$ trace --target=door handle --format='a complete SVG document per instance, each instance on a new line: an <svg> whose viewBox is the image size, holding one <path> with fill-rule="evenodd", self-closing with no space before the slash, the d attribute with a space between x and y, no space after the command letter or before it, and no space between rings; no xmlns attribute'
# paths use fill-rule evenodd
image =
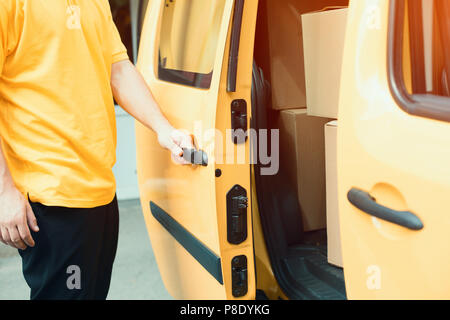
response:
<svg viewBox="0 0 450 320"><path fill-rule="evenodd" d="M208 157L206 153L202 150L190 149L184 148L183 151L183 158L188 162L194 165L208 166Z"/></svg>
<svg viewBox="0 0 450 320"><path fill-rule="evenodd" d="M424 228L422 221L413 213L409 211L398 211L388 208L377 203L375 198L374 198L368 193L359 189L353 188L348 192L347 197L350 203L351 203L357 208L368 214L381 219L404 227L413 230L420 230Z"/></svg>

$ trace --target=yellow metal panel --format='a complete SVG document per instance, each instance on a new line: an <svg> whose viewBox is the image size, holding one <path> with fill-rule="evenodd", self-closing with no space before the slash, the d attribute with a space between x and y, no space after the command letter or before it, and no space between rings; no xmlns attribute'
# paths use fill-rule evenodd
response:
<svg viewBox="0 0 450 320"><path fill-rule="evenodd" d="M255 294L255 282L251 228L249 230L248 238L243 244L236 246L227 243L226 224L226 194L236 183L246 188L250 197L250 164L234 165L215 165L213 160L216 141L221 141L225 144L225 129L230 128L230 105L233 98L246 99L250 107L251 71L254 33L256 17L257 1L245 1L238 69L237 93L226 94L226 83L230 27L229 23L232 15L233 1L226 0L223 18L220 27L217 50L215 57L213 77L210 90L203 90L161 81L157 79L159 33L161 26L161 16L164 1L153 0L149 6L143 30L138 66L164 113L174 126L195 133L198 147L208 151L210 162L208 167L179 166L172 163L168 152L161 150L153 133L139 124L136 125L138 169L138 176L142 206L147 228L162 278L167 289L173 297L181 299L232 299L231 288L231 259L235 256L245 254L248 259L249 290L244 299L253 299ZM149 201L153 201L167 212L205 245L221 257L224 286L218 283L153 217L149 209ZM224 134L223 140L217 137L208 140L206 136L211 133L210 129L217 129ZM248 155L248 143L234 148L239 149ZM215 169L220 167L223 172L222 177L215 179ZM251 227L251 218L249 209L248 220Z"/></svg>
<svg viewBox="0 0 450 320"><path fill-rule="evenodd" d="M247 240L238 246L229 244L227 240L226 223L226 193L237 183L247 190L247 195L250 201L251 196L250 163L249 147L250 139L247 139L246 143L237 145L230 144L231 138L225 131L231 127L231 116L230 107L233 100L238 99L245 99L247 103L248 121L248 127L250 129L252 69L254 42L258 2L257 0L249 1L245 1L239 53L239 60L237 74L237 92L230 93L226 92L228 69L228 55L230 43L229 38L225 50L226 58L223 62L217 107L216 124L216 129L222 133L222 139L216 137L216 142L224 146L232 146L232 148L216 148L216 168L222 171L222 177L216 180L216 195L219 231L219 236L221 247L221 256L223 260L223 274L227 289L227 298L232 299L231 286L231 259L235 256L246 255L248 260L249 292L243 299L254 299L256 290L255 285L255 273L253 251L253 242L252 221L250 203L247 218L247 223L249 232ZM245 163L239 163L239 154L245 154ZM220 150L225 151L222 155ZM231 34L231 25L229 32Z"/></svg>
<svg viewBox="0 0 450 320"><path fill-rule="evenodd" d="M450 192L450 124L409 115L400 109L391 94L388 86L387 61L388 10L390 1L386 0L351 1L344 57L339 114L338 145L338 186L342 247L347 294L350 299L433 299L450 298L450 254L450 240L448 231L450 227L450 203L446 201ZM418 215L424 224L424 230L412 231L372 217L352 206L347 199L347 193L353 186L371 193L380 204L398 210L410 210Z"/></svg>

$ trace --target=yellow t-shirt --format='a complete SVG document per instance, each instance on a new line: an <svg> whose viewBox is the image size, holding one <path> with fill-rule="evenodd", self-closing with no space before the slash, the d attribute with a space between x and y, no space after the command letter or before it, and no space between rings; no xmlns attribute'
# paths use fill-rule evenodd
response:
<svg viewBox="0 0 450 320"><path fill-rule="evenodd" d="M115 162L116 128L113 97L110 82L112 64L128 58L126 49L113 22L108 0L0 0L0 135L2 139L2 146L11 173L18 189L32 200L47 205L86 208L104 205L114 200L116 186L112 168Z"/></svg>

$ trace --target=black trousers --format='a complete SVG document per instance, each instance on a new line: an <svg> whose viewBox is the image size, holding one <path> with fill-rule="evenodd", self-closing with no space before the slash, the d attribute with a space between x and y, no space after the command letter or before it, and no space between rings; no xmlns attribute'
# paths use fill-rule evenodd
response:
<svg viewBox="0 0 450 320"><path fill-rule="evenodd" d="M35 241L35 247L24 250L19 250L23 264L23 274L26 281L31 290L30 300L102 300L106 299L109 289L113 264L115 258L118 239L119 217L117 197L108 205L88 209L57 207L52 207L29 201L36 217L40 231L36 233L32 231L32 235Z"/></svg>

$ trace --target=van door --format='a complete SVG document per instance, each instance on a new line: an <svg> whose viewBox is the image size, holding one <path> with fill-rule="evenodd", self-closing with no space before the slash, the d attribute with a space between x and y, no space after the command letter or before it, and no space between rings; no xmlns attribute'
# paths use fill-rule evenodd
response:
<svg viewBox="0 0 450 320"><path fill-rule="evenodd" d="M370 0L366 1L351 1L344 56L340 103L338 137L338 187L343 260L347 293L349 299L450 299L450 201L450 101L448 87L450 73L447 72L450 60L449 35L450 4L448 0L418 1L394 0Z"/></svg>
<svg viewBox="0 0 450 320"><path fill-rule="evenodd" d="M170 153L162 150L157 141L155 134L138 123L136 127L138 178L142 208L153 249L164 284L171 295L177 299L254 299L256 290L251 215L248 200L250 193L250 166L248 160L238 163L234 160L240 154L249 159L249 139L241 139L235 143L228 129L235 127L245 129L249 127L253 46L256 21L257 1L229 0L151 0L148 6L141 38L138 66L162 110L174 127L186 130L194 135L197 150L186 150L185 155L196 165L182 166L172 163Z"/></svg>

